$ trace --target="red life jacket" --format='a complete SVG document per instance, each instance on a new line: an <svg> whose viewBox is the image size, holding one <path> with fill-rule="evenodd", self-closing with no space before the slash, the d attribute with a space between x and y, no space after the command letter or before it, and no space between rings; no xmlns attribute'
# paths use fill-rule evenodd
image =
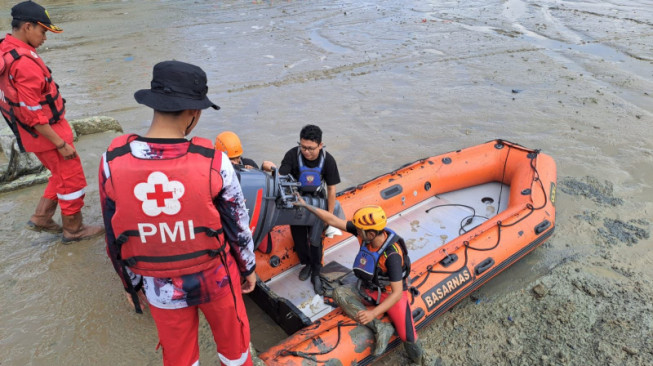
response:
<svg viewBox="0 0 653 366"><path fill-rule="evenodd" d="M222 153L214 150L212 141L195 137L190 142L187 153L177 158L169 159L140 159L132 155L129 143L135 139L137 135L124 135L114 139L105 155L105 160L109 167L108 176L115 191L115 212L111 221L121 259L136 274L162 278L175 277L200 272L215 264L216 256L227 248L223 233L220 215L213 203L210 184L212 169L220 171Z"/></svg>
<svg viewBox="0 0 653 366"><path fill-rule="evenodd" d="M18 125L33 138L38 138L39 136L32 128L21 120L21 107L11 72L11 67L14 62L21 57L26 57L34 62L34 66L38 67L42 70L44 79L47 85L45 90L41 94L43 98L39 103L42 107L43 112L49 119L49 123L53 124L58 122L64 114L65 110L65 101L60 95L58 85L53 81L50 70L38 55L32 51L22 48L15 48L3 52L0 56L0 111L12 130L16 136L22 151L23 149L18 128ZM0 43L5 40L1 38ZM23 104L22 108L27 108Z"/></svg>

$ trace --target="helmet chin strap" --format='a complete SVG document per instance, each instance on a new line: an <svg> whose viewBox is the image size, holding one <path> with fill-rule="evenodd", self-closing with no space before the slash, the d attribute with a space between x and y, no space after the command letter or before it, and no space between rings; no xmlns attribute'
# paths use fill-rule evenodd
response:
<svg viewBox="0 0 653 366"><path fill-rule="evenodd" d="M373 240L367 239L367 235L368 231L364 230L361 230L361 235L362 241L364 244L368 244Z"/></svg>

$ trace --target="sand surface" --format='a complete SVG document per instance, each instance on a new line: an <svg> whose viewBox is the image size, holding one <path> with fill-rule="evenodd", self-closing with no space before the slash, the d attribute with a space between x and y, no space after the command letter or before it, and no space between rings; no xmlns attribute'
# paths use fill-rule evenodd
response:
<svg viewBox="0 0 653 366"><path fill-rule="evenodd" d="M369 1L95 1L55 0L42 2L65 33L48 35L48 42L39 49L67 101L68 119L104 114L118 119L127 132L144 133L152 112L133 101L134 91L149 87L152 66L161 60L176 59L198 64L208 72L210 97L223 107L219 112L206 111L193 135L213 138L223 130L239 131L247 157L279 163L285 151L296 143L301 126L311 122L323 127L325 145L340 163L341 190L418 159L500 138L551 154L559 165L556 232L545 244L430 324L419 336L441 365L653 365L653 241L650 236L653 207L653 6L650 0L570 1L559 0ZM22 228L45 186L41 185L0 195L0 365L161 365L155 326L149 316L137 316L126 306L121 286L105 254L103 239L63 247L53 235L33 233ZM83 136L78 143L89 184L83 212L88 223L101 222L96 176L99 158L116 133ZM257 349L268 347L274 328L252 309L251 319ZM201 363L217 364L212 337L205 324L201 327ZM405 352L401 348L377 362L381 365L407 364ZM10 2L2 1L0 26L8 31Z"/></svg>

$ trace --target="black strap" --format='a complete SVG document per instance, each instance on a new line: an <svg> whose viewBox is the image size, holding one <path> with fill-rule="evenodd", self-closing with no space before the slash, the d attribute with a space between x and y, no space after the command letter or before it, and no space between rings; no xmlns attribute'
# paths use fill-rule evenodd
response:
<svg viewBox="0 0 653 366"><path fill-rule="evenodd" d="M53 116L49 121L50 125L51 124L58 122L61 116L60 111L56 109L55 100L49 93L45 97L45 101L51 110Z"/></svg>
<svg viewBox="0 0 653 366"><path fill-rule="evenodd" d="M4 109L1 110L3 111L2 115L10 129L16 138L17 143L20 151L21 153L25 153L26 152L22 143L19 132L15 123L11 123L9 119L5 116Z"/></svg>
<svg viewBox="0 0 653 366"><path fill-rule="evenodd" d="M5 99L8 105L12 107L20 107L20 104L12 101L8 99L7 100L5 95Z"/></svg>
<svg viewBox="0 0 653 366"><path fill-rule="evenodd" d="M116 239L116 243L117 243L119 247L126 242L130 236L140 236L140 234L138 230L127 230L119 235Z"/></svg>
<svg viewBox="0 0 653 366"><path fill-rule="evenodd" d="M199 233L205 233L207 236L212 237L217 237L224 232L223 228L221 228L217 230L206 227L195 227L194 229L194 233L198 234Z"/></svg>
<svg viewBox="0 0 653 366"><path fill-rule="evenodd" d="M57 85L57 92L53 97L49 94L46 95L46 100L38 103L41 105L48 105L52 113L53 117L49 119L49 124L54 124L60 121L62 115L64 115L65 109L65 101L62 97L63 102L62 107L59 111L56 107L55 101L60 97L60 93ZM47 77L46 80L47 82Z"/></svg>
<svg viewBox="0 0 653 366"><path fill-rule="evenodd" d="M196 258L204 255L208 255L211 257L215 257L222 252L224 252L225 245L223 244L217 249L208 249L184 254L168 256L136 256L124 259L124 262L129 266L135 266L137 262L162 263L180 261ZM130 237L140 236L139 230L127 230L120 234L116 239L116 243L119 248L119 253L122 245L127 242ZM218 238L223 231L222 228L216 230L208 227L194 227L194 233L196 234L203 233L209 237L213 237Z"/></svg>
<svg viewBox="0 0 653 366"><path fill-rule="evenodd" d="M127 265L131 267L136 265L137 262L162 263L181 261L196 258L201 256L208 255L211 257L215 257L219 254L224 251L225 246L224 245L217 249L210 249L189 253L177 255L167 256L136 256L124 259Z"/></svg>
<svg viewBox="0 0 653 366"><path fill-rule="evenodd" d="M50 126L51 125L59 122L65 111L65 105L62 105L62 108L59 110L53 109L53 115L56 115L56 117L53 116L49 121Z"/></svg>
<svg viewBox="0 0 653 366"><path fill-rule="evenodd" d="M187 152L191 153L195 153L199 154L208 158L213 158L215 153L215 149L210 149L203 146L197 145L191 142Z"/></svg>
<svg viewBox="0 0 653 366"><path fill-rule="evenodd" d="M128 141L127 143L121 146L109 151L107 151L106 156L106 161L107 163L116 158L126 154L131 153L131 149Z"/></svg>
<svg viewBox="0 0 653 366"><path fill-rule="evenodd" d="M53 101L57 99L60 95L59 91L57 88L57 93L53 96L55 97L51 97L49 93L46 97L46 100L42 101L39 102L40 105L50 105L50 102L47 100L49 96L52 101ZM55 84L56 86L56 83Z"/></svg>
<svg viewBox="0 0 653 366"><path fill-rule="evenodd" d="M25 130L29 134L34 138L38 138L40 136L34 132L33 128L23 123L14 116L13 109L8 110L8 111L0 107L1 114L2 114L6 122L15 136L17 140L18 145L21 152L25 152L19 132L17 126L19 126Z"/></svg>
<svg viewBox="0 0 653 366"><path fill-rule="evenodd" d="M143 313L137 293L138 290L132 285L130 276L129 275L127 271L127 267L123 261L123 264L121 265L124 279L127 284L128 290L132 299L136 313L142 314Z"/></svg>
<svg viewBox="0 0 653 366"><path fill-rule="evenodd" d="M16 50L17 49L13 49L9 51L9 53L14 59L14 61L21 57Z"/></svg>

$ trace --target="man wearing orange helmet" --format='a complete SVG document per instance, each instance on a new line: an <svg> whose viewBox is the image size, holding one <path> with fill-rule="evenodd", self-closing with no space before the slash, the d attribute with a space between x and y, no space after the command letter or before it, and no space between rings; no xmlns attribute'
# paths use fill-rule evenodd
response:
<svg viewBox="0 0 653 366"><path fill-rule="evenodd" d="M377 357L383 353L395 330L404 343L405 350L412 361L421 364L430 364L430 360L422 350L412 318L409 300L407 279L410 273L410 261L404 240L392 230L386 227L387 219L384 210L379 206L363 206L355 212L351 221L344 220L322 209L309 205L298 195L296 206L304 207L327 224L355 235L360 242L360 249L354 262L353 271L358 279L357 287L343 286L336 287L333 292L333 298L346 313L355 320L369 327L375 334L376 344L372 354ZM390 318L395 328L377 318L386 313Z"/></svg>
<svg viewBox="0 0 653 366"><path fill-rule="evenodd" d="M217 136L215 142L215 149L225 152L233 165L239 165L249 169L259 169L259 167L254 160L243 157L243 150L241 142L237 134L231 131L224 131ZM270 172L277 167L276 165L270 161L263 161L261 168L263 171Z"/></svg>

